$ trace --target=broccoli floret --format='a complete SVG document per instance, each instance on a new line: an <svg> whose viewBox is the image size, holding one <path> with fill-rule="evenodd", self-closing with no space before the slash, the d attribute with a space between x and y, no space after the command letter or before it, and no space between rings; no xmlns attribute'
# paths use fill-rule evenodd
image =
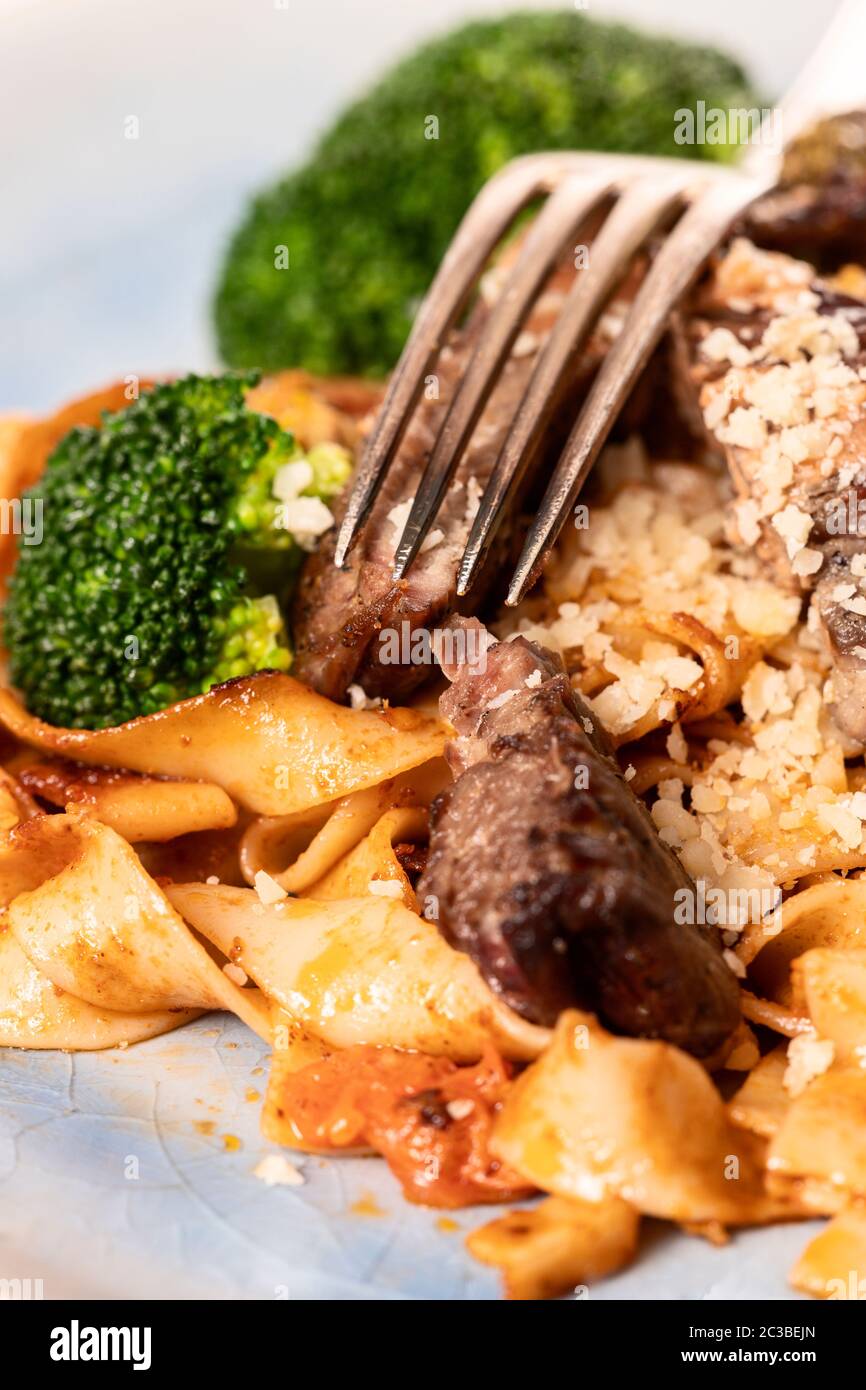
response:
<svg viewBox="0 0 866 1390"><path fill-rule="evenodd" d="M255 376L189 377L153 388L124 411L105 415L99 428L74 428L57 446L38 485L28 494L42 510L42 543L21 546L4 612L3 635L10 654L10 673L31 711L50 722L71 727L104 727L158 710L231 677L265 668L288 669L292 660L278 599L284 600L303 553L289 531L279 529L278 500L272 491L282 470L303 459L294 439L273 420L247 409L244 397ZM341 450L342 472L333 456L319 473L308 460L300 480L330 498L349 472L348 456Z"/></svg>
<svg viewBox="0 0 866 1390"><path fill-rule="evenodd" d="M242 367L304 366L313 372L382 375L390 369L401 350L414 311L461 216L484 181L508 159L527 152L563 148L607 150L699 158L729 158L734 151L719 145L682 146L674 143L675 111L704 102L724 109L755 106L739 65L714 50L646 36L619 25L604 24L564 10L556 13L518 13L499 20L473 23L425 47L392 70L370 93L348 109L321 142L310 163L256 197L228 250L214 307L220 348L226 362Z"/></svg>

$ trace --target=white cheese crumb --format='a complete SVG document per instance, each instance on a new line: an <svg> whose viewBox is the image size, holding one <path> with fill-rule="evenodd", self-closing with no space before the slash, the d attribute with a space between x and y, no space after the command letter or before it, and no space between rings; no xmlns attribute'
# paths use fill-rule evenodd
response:
<svg viewBox="0 0 866 1390"><path fill-rule="evenodd" d="M314 475L312 467L306 458L300 458L287 463L278 470L273 480L272 487L272 493L274 497L283 502L289 502L295 500L308 487L312 484Z"/></svg>
<svg viewBox="0 0 866 1390"><path fill-rule="evenodd" d="M772 525L785 542L789 560L793 558L803 548L811 530L812 522L809 514L791 503L771 517Z"/></svg>
<svg viewBox="0 0 866 1390"><path fill-rule="evenodd" d="M404 529L415 500L413 495L389 510L387 518L394 528L395 532L395 540L398 541ZM433 529L425 538L419 548L419 555L434 548L444 539L444 533L439 529Z"/></svg>
<svg viewBox="0 0 866 1390"><path fill-rule="evenodd" d="M500 694L489 701L485 708L488 710L495 710L501 708L512 699L517 692L512 689L504 691Z"/></svg>
<svg viewBox="0 0 866 1390"><path fill-rule="evenodd" d="M414 496L413 496L397 504L388 511L387 518L398 535L401 534L404 529L414 501Z"/></svg>
<svg viewBox="0 0 866 1390"><path fill-rule="evenodd" d="M737 978L746 978L746 970L744 964L734 952L728 948L723 949L723 958L731 970Z"/></svg>
<svg viewBox="0 0 866 1390"><path fill-rule="evenodd" d="M403 894L403 887L399 880L394 879L388 880L377 879L369 881L368 886L368 892L373 895L385 898L396 899L402 898Z"/></svg>
<svg viewBox="0 0 866 1390"><path fill-rule="evenodd" d="M732 411L724 425L718 427L717 433L722 442L747 449L760 448L765 444L767 437L767 424L758 410L752 407L737 407Z"/></svg>
<svg viewBox="0 0 866 1390"><path fill-rule="evenodd" d="M710 786L697 784L692 790L691 802L693 810L702 814L710 814L717 813L724 808L725 802L722 796Z"/></svg>
<svg viewBox="0 0 866 1390"><path fill-rule="evenodd" d="M466 485L466 491L467 497L464 518L464 526L470 527L478 512L482 496L482 490L477 478L473 475L468 478Z"/></svg>
<svg viewBox="0 0 866 1390"><path fill-rule="evenodd" d="M688 746L679 721L672 726L666 741L666 750L668 754L675 762L684 763L688 762Z"/></svg>
<svg viewBox="0 0 866 1390"><path fill-rule="evenodd" d="M458 1121L467 1118L472 1112L474 1108L474 1103L469 1098L459 1098L447 1103L445 1108L451 1118Z"/></svg>
<svg viewBox="0 0 866 1390"><path fill-rule="evenodd" d="M272 877L265 870L260 870L255 873L254 880L254 887L260 901L265 905L272 905L288 897L286 890Z"/></svg>
<svg viewBox="0 0 866 1390"><path fill-rule="evenodd" d="M352 684L347 688L351 709L356 710L379 709L381 705L381 701L377 698L368 697L362 687L358 684Z"/></svg>
<svg viewBox="0 0 866 1390"><path fill-rule="evenodd" d="M721 327L711 331L703 341L700 348L702 355L711 361L719 362L727 361L736 366L743 367L749 364L751 357L750 351L739 341L731 330Z"/></svg>
<svg viewBox="0 0 866 1390"><path fill-rule="evenodd" d="M290 532L300 547L310 552L314 549L319 537L334 525L334 518L332 513L319 497L297 497L289 501L281 503L277 510L276 526L280 529Z"/></svg>
<svg viewBox="0 0 866 1390"><path fill-rule="evenodd" d="M756 545L760 537L760 510L757 502L752 499L744 499L734 504L734 511L738 530L743 543L748 546Z"/></svg>
<svg viewBox="0 0 866 1390"><path fill-rule="evenodd" d="M636 775L636 768L631 764L629 764L624 773L624 779L627 783L633 780Z"/></svg>
<svg viewBox="0 0 866 1390"><path fill-rule="evenodd" d="M542 674L540 669L536 669L525 679L524 684L527 688L533 689L539 687L542 682Z"/></svg>
<svg viewBox="0 0 866 1390"><path fill-rule="evenodd" d="M859 848L863 835L863 826L856 815L839 803L827 803L819 805L816 815L819 823L824 829L837 835L847 849L853 850Z"/></svg>
<svg viewBox="0 0 866 1390"><path fill-rule="evenodd" d="M787 1054L787 1065L783 1080L784 1089L793 1097L799 1096L813 1079L828 1070L834 1059L835 1050L833 1040L821 1040L813 1030L798 1035L789 1042Z"/></svg>
<svg viewBox="0 0 866 1390"><path fill-rule="evenodd" d="M298 1186L303 1185L305 1180L298 1168L287 1160L283 1154L268 1154L261 1160L253 1171L255 1176L265 1183L269 1187L277 1185Z"/></svg>
<svg viewBox="0 0 866 1390"><path fill-rule="evenodd" d="M799 577L805 578L819 570L823 562L823 557L820 551L807 547L797 552L792 561L792 570Z"/></svg>
<svg viewBox="0 0 866 1390"><path fill-rule="evenodd" d="M219 885L220 881L219 877L215 875L212 875L207 877L205 881L207 885L214 886Z"/></svg>

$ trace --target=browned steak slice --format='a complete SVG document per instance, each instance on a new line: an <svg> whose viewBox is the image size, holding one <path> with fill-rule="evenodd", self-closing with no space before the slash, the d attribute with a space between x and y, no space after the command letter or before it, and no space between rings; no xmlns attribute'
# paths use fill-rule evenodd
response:
<svg viewBox="0 0 866 1390"><path fill-rule="evenodd" d="M360 684L368 695L402 698L431 674L429 664L393 659L393 647L382 634L400 634L404 654L415 631L439 626L456 610L456 572L480 500L574 271L554 275L520 334L451 483L436 523L407 576L397 584L392 577L394 553L422 472L476 342L489 315L493 292L479 301L466 327L452 335L437 364L435 377L418 406L367 523L344 571L336 571L332 562L336 531L329 533L302 572L292 619L296 653L294 674L325 695L342 700L350 683ZM614 307L582 352L558 417L571 418L619 323ZM500 564L507 539L504 529L485 572L469 598L474 612ZM551 433L557 438L555 417Z"/></svg>

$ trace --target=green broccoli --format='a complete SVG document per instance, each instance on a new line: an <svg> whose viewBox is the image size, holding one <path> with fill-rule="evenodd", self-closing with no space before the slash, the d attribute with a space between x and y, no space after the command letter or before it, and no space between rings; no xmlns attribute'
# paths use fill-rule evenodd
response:
<svg viewBox="0 0 866 1390"><path fill-rule="evenodd" d="M216 298L215 317L221 354L228 363L241 367L303 366L317 373L386 374L402 349L413 313L460 218L485 180L511 157L544 149L575 148L727 159L733 150L713 145L681 146L674 142L675 112L699 100L724 109L755 105L739 65L714 50L651 37L564 11L514 14L499 20L473 23L424 47L397 66L367 95L350 107L325 136L309 163L256 197L228 250Z"/></svg>
<svg viewBox="0 0 866 1390"><path fill-rule="evenodd" d="M42 542L21 545L4 612L4 639L10 654L10 674L32 712L59 726L94 728L120 723L208 689L223 680L265 668L288 669L291 657L281 610L303 553L291 528L299 505L313 508L312 526L322 528L323 501L337 492L350 472L349 455L337 446L321 446L304 457L292 437L272 419L246 408L245 392L256 378L252 374L187 378L155 387L124 411L105 415L100 428L74 428L57 446L38 485L29 494L42 513Z"/></svg>

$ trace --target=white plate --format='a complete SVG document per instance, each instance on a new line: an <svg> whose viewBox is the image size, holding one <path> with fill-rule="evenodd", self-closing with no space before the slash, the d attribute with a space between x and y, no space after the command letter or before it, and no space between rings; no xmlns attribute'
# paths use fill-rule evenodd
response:
<svg viewBox="0 0 866 1390"><path fill-rule="evenodd" d="M0 1279L41 1279L45 1297L213 1299L491 1299L499 1296L498 1277L466 1254L462 1236L498 1210L484 1207L450 1213L460 1230L440 1230L441 1213L407 1204L382 1160L296 1158L306 1180L302 1187L266 1187L252 1172L261 1157L274 1149L259 1136L260 1101L245 1098L251 1089L264 1093L269 1055L261 1042L234 1018L213 1014L175 1033L120 1051L77 1054L0 1051ZM795 1297L786 1282L787 1272L818 1223L739 1233L721 1250L659 1223L647 1222L640 1258L629 1270L590 1289L590 1299L722 1300ZM225 1135L240 1141L240 1148L226 1148Z"/></svg>

